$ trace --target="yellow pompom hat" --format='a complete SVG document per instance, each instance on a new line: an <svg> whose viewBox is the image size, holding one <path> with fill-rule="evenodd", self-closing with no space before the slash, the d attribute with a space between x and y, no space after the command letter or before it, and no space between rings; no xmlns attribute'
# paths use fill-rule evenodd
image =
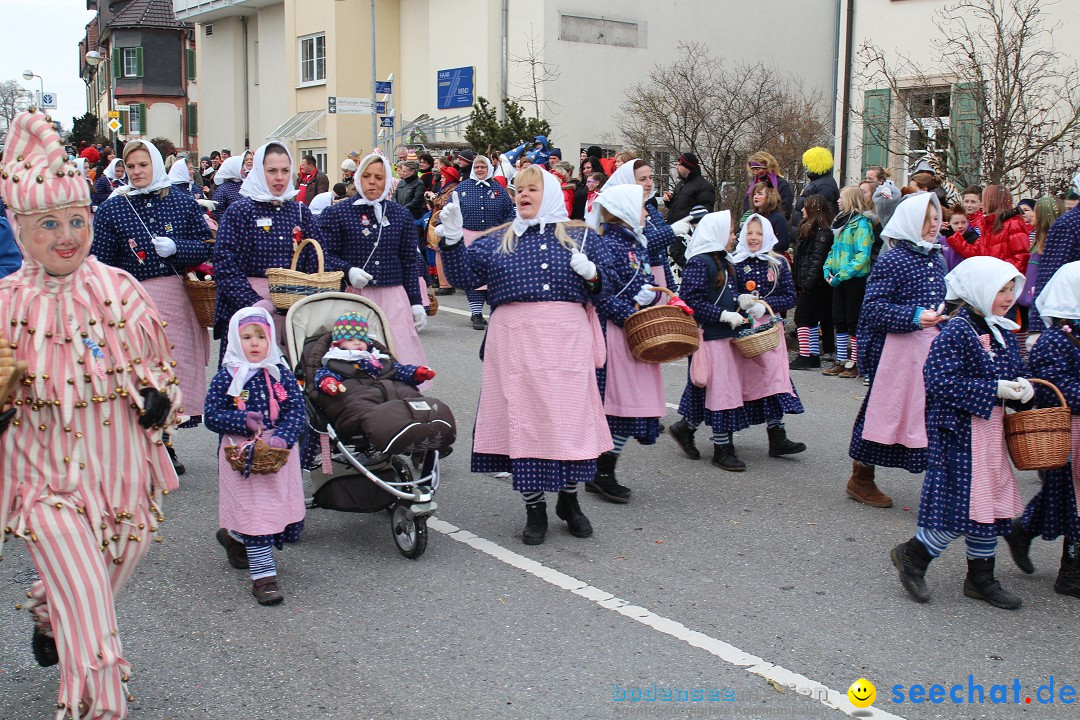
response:
<svg viewBox="0 0 1080 720"><path fill-rule="evenodd" d="M823 175L831 171L834 165L834 159L832 153L826 148L819 146L806 150L802 156L802 163L809 173L817 175Z"/></svg>

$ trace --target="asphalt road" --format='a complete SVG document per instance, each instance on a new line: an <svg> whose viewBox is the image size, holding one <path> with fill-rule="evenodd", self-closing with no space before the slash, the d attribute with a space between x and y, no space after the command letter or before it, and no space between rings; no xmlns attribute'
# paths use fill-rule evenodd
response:
<svg viewBox="0 0 1080 720"><path fill-rule="evenodd" d="M921 606L906 598L887 553L914 532L921 478L897 470L881 470L878 481L897 503L891 510L867 509L844 496L851 424L864 390L859 382L800 372L794 379L808 413L788 420L789 435L810 445L806 454L769 460L763 427L738 434L735 444L749 471L733 475L684 457L666 435L652 448L629 444L617 470L634 492L631 504L617 507L583 492L582 505L597 531L591 539L575 539L553 515L546 544L528 548L519 541L525 512L508 479L469 473L468 452L481 366L476 354L483 334L470 329L467 314L440 311L422 335L431 364L440 373L430 394L452 404L462 439L446 461L427 552L415 562L397 554L387 516L311 511L302 541L277 556L285 603L268 609L255 604L245 572L229 568L217 541L215 436L203 429L180 432L175 441L189 470L165 505L164 544L154 547L117 603L122 638L134 671L131 717L140 720L236 719L281 720L387 718L475 719L502 718L839 718L857 711L875 718L1074 718L1075 706L1062 703L1062 685L1080 686L1080 601L1052 593L1061 545L1036 541L1036 575L1023 576L1000 546L998 579L1025 599L1023 608L1012 613L963 597L964 557L959 545L930 567L931 602ZM0 720L53 718L59 671L36 667L30 651L30 618L14 609L34 574L23 547L9 542L0 569L0 587L10 609L0 615ZM944 685L945 703L893 703L893 687ZM876 684L878 697L870 711L853 710L844 693L861 676ZM685 363L665 368L669 403L677 404L685 379ZM1041 704L1035 691L1053 677L1054 704ZM968 683L984 686L984 703L968 704ZM1036 491L1037 477L1020 475L1024 499ZM443 300L443 308L465 309L461 293ZM955 683L963 705L947 700Z"/></svg>

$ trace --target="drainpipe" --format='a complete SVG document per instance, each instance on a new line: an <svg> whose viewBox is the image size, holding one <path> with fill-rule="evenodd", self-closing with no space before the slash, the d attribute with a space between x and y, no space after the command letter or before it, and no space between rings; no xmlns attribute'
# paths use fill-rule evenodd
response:
<svg viewBox="0 0 1080 720"><path fill-rule="evenodd" d="M249 105L250 99L249 80L248 57L248 25L246 16L241 16L242 30L242 60L243 100L243 110L244 150L250 149L250 109Z"/></svg>
<svg viewBox="0 0 1080 720"><path fill-rule="evenodd" d="M505 121L505 110L503 99L508 97L508 39L509 21L508 14L509 0L502 0L501 15L501 43L502 57L500 71L500 99L498 109L498 115L499 119Z"/></svg>
<svg viewBox="0 0 1080 720"><path fill-rule="evenodd" d="M853 41L854 9L855 0L847 0L846 30L845 47L843 60L844 64L843 95L840 146L840 185L843 186L846 182L846 178L848 154L848 140L850 124L851 106L850 92L851 88L852 53Z"/></svg>

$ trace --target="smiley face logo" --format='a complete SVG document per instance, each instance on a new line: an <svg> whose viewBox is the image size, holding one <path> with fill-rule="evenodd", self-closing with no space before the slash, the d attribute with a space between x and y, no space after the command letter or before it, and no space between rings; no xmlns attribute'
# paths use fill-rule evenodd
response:
<svg viewBox="0 0 1080 720"><path fill-rule="evenodd" d="M866 708L873 704L876 698L876 689L874 685L864 678L860 678L849 687L847 694L850 702L857 708Z"/></svg>

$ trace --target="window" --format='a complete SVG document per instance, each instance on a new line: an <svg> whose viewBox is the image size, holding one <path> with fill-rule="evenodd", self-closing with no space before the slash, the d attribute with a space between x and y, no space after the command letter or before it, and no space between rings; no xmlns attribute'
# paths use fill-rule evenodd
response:
<svg viewBox="0 0 1080 720"><path fill-rule="evenodd" d="M952 174L949 165L949 158L951 119L951 89L936 89L909 94L907 98L908 112L905 129L905 152L908 159L908 167L905 171L905 183L908 179L909 170L925 153L932 152L937 156L943 173Z"/></svg>
<svg viewBox="0 0 1080 720"><path fill-rule="evenodd" d="M326 81L326 56L325 33L300 38L300 79L302 84L312 84Z"/></svg>
<svg viewBox="0 0 1080 720"><path fill-rule="evenodd" d="M327 161L327 148L307 148L305 149L301 149L298 154L301 156L309 154L315 158L317 167L320 172L326 173Z"/></svg>
<svg viewBox="0 0 1080 720"><path fill-rule="evenodd" d="M112 52L113 78L139 78L143 77L144 60L142 47L127 47L125 48L114 48Z"/></svg>
<svg viewBox="0 0 1080 720"><path fill-rule="evenodd" d="M129 104L127 112L127 133L130 135L144 134L144 125L143 127L145 104Z"/></svg>
<svg viewBox="0 0 1080 720"><path fill-rule="evenodd" d="M186 76L188 81L196 81L197 78L196 73L197 63L195 50L189 48L185 50L185 62Z"/></svg>
<svg viewBox="0 0 1080 720"><path fill-rule="evenodd" d="M187 134L190 136L198 136L198 124L197 105L194 103L187 103Z"/></svg>
<svg viewBox="0 0 1080 720"><path fill-rule="evenodd" d="M136 48L123 48L123 77L138 77L138 57Z"/></svg>

